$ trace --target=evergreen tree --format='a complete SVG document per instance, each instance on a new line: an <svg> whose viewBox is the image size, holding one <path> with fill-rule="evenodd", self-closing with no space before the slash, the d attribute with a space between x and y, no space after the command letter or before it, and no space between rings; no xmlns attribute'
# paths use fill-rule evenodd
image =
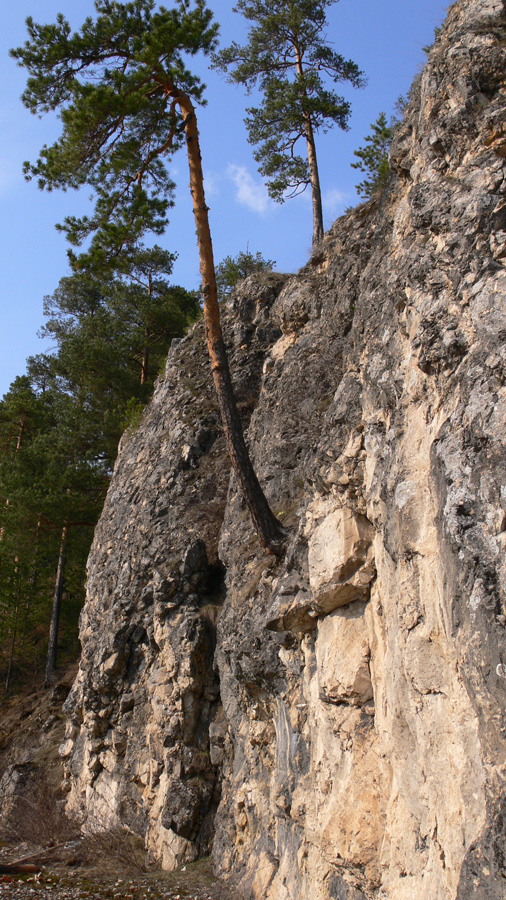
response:
<svg viewBox="0 0 506 900"><path fill-rule="evenodd" d="M93 265L78 268L73 275L63 278L54 294L44 299L44 309L47 319L41 333L56 342L57 352L53 362L53 372L64 378L68 390L85 398L91 394L93 405L114 406L121 419L123 403L131 398L147 401L173 338L181 337L201 312L197 293L169 283L175 256L157 246L147 249L140 245L123 254L115 265L96 270Z"/></svg>
<svg viewBox="0 0 506 900"><path fill-rule="evenodd" d="M68 535L71 528L80 535L72 538L68 556L72 561L72 578L67 579L77 600L82 600L84 562L105 493L109 473L83 445L79 425L86 413L67 392L59 390L48 382L43 392L38 392L26 376L16 380L0 405L0 601L9 634L0 635L0 645L9 658L6 683L10 684L16 651L20 657L19 640L24 645L31 634L24 656L31 645L34 635L47 635L51 602L57 595L60 607L63 587L63 565L58 566L59 548L62 534ZM23 412L22 441L19 440L19 409ZM55 661L57 630L53 634L53 659Z"/></svg>
<svg viewBox="0 0 506 900"><path fill-rule="evenodd" d="M248 249L244 252L242 251L234 257L228 256L221 261L216 268L216 277L218 296L220 300L226 299L238 284L250 275L259 273L272 271L275 264L274 260L265 259L259 251L253 255Z"/></svg>
<svg viewBox="0 0 506 900"><path fill-rule="evenodd" d="M388 152L397 126L404 111L407 101L401 95L395 103L395 113L390 119L388 124L385 112L380 113L375 122L371 124L371 133L365 137L365 145L354 151L354 155L358 157L359 162L351 163L352 168L358 169L367 176L356 187L357 193L364 199L368 199L375 193L384 187L390 171L388 157Z"/></svg>
<svg viewBox="0 0 506 900"><path fill-rule="evenodd" d="M87 19L79 32L72 33L69 24L60 13L54 25L38 25L28 18L29 41L11 53L30 73L22 101L34 114L59 110L63 126L60 138L52 147L44 147L36 164L24 166L27 177L37 177L41 188L92 186L96 196L92 216L66 218L62 227L71 243L78 246L87 238L92 238L88 254L101 261L120 256L125 247L135 246L147 229L160 234L165 227L173 186L164 160L186 140L203 290L205 324L212 371L231 459L259 536L269 550L276 551L282 540L282 530L271 511L254 472L244 440L240 418L236 407L220 322L208 212L204 192L198 129L194 104L203 101L203 84L186 66L185 58L201 51L208 54L215 48L217 28L203 0L196 0L192 10L188 0L177 0L173 8L155 10L154 0L135 0L123 3L112 0L95 0L96 20ZM80 259L73 258L74 270Z"/></svg>
<svg viewBox="0 0 506 900"><path fill-rule="evenodd" d="M434 41L430 44L423 47L422 50L428 55L439 37L442 31L442 26L436 26L434 29Z"/></svg>
<svg viewBox="0 0 506 900"><path fill-rule="evenodd" d="M323 238L323 215L315 136L320 131L326 132L334 124L346 131L351 109L349 102L337 94L331 85L346 82L356 87L364 86L363 75L355 63L333 50L325 35L326 11L336 0L238 0L234 11L241 12L251 24L247 43L244 47L235 43L215 55L214 65L228 73L229 81L245 85L248 91L257 85L263 95L261 107L249 107L246 122L250 142L258 147L254 154L260 173L266 177L270 196L280 202L303 191L310 184L313 210L313 247ZM306 159L297 153L299 140L306 144Z"/></svg>
<svg viewBox="0 0 506 900"><path fill-rule="evenodd" d="M356 192L364 199L368 199L377 191L384 187L389 173L388 151L393 135L393 127L387 124L386 114L381 112L375 122L371 124L371 133L365 137L365 145L354 151L354 155L358 157L360 161L351 164L352 168L358 169L366 175L363 181L356 185Z"/></svg>
<svg viewBox="0 0 506 900"><path fill-rule="evenodd" d="M111 284L110 307L118 324L122 326L128 337L129 346L124 349L126 357L137 369L140 385L152 385L174 337L181 337L201 312L197 293L188 291L181 287L168 285L167 277L171 274L175 256L157 246L147 249L140 246L123 255L120 266Z"/></svg>
<svg viewBox="0 0 506 900"><path fill-rule="evenodd" d="M13 676L19 641L24 639L24 628L27 612L33 600L29 582L33 561L33 550L37 545L37 534L32 527L33 521L27 510L16 502L16 492L20 457L41 424L41 410L27 377L19 377L13 383L10 390L0 403L0 657L4 663L0 673L8 690Z"/></svg>

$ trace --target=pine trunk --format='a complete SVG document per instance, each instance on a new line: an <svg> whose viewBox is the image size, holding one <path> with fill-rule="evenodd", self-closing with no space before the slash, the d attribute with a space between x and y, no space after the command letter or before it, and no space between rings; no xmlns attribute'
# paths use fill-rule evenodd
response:
<svg viewBox="0 0 506 900"><path fill-rule="evenodd" d="M17 436L16 453L21 449L24 433L26 425L26 421L24 417L20 418L18 437Z"/></svg>
<svg viewBox="0 0 506 900"><path fill-rule="evenodd" d="M145 340L141 365L141 373L140 382L142 386L147 383L148 377L149 349L149 332L147 324L144 330ZM152 277L150 272L148 278L148 295L149 301L151 304L152 296Z"/></svg>
<svg viewBox="0 0 506 900"><path fill-rule="evenodd" d="M217 294L212 244L204 191L199 138L195 112L192 103L184 93L167 84L166 92L178 105L183 116L190 174L190 183L199 253L204 305L203 309L208 350L210 355L212 375L218 399L230 459L257 532L263 545L268 552L276 554L281 552L284 542L284 531L271 510L254 471L244 437L241 420L236 405L222 332Z"/></svg>
<svg viewBox="0 0 506 900"><path fill-rule="evenodd" d="M59 622L63 589L63 579L65 564L65 556L68 533L68 526L64 524L62 531L55 586L53 598L49 637L45 678L44 686L48 687L53 679L56 671L57 646Z"/></svg>
<svg viewBox="0 0 506 900"><path fill-rule="evenodd" d="M322 201L320 182L312 120L308 111L303 112L304 130L306 141L311 188L312 200L313 222L313 235L312 244L314 250L324 237ZM300 80L303 98L307 97L304 85L304 76L301 52L298 43L294 40L294 48L295 52L297 73Z"/></svg>
<svg viewBox="0 0 506 900"><path fill-rule="evenodd" d="M145 344L143 350L143 354L141 364L140 385L146 385L148 378L149 351L147 328L146 329Z"/></svg>
<svg viewBox="0 0 506 900"><path fill-rule="evenodd" d="M314 250L324 237L324 235L321 191L314 137L312 125L309 115L305 124L307 148L311 183L313 218L313 233L312 244Z"/></svg>
<svg viewBox="0 0 506 900"><path fill-rule="evenodd" d="M8 668L6 680L5 689L7 691L9 690L11 681L15 648L17 636L21 588L21 574L18 570L18 579L16 601L15 613L13 631L10 651Z"/></svg>

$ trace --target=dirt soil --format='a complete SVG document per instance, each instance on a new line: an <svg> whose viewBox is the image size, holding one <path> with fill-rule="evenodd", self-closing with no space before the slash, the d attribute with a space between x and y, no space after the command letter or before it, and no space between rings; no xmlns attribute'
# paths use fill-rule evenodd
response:
<svg viewBox="0 0 506 900"><path fill-rule="evenodd" d="M61 863L44 866L40 872L32 875L0 875L0 898L16 898L20 900L38 900L43 897L52 900L244 900L237 894L232 892L213 875L210 860L206 859L186 866L176 872L168 873L152 867L143 872L134 869L98 867L72 869ZM8 853L5 848L0 854L0 861L13 860L12 847Z"/></svg>

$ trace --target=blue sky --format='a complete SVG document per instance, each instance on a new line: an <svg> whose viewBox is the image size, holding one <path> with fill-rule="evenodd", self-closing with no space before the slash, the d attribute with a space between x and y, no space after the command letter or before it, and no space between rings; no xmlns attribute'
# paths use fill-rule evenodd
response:
<svg viewBox="0 0 506 900"><path fill-rule="evenodd" d="M21 174L23 160L35 161L42 144L52 142L59 132L56 117L37 118L26 111L19 99L25 84L25 74L8 55L9 48L21 45L26 38L25 18L30 15L39 23L52 22L60 11L78 28L87 15L93 14L93 0L20 0L16 3L5 3L0 17L0 77L4 87L0 104L0 123L3 139L0 149L0 257L2 269L0 383L0 397L16 376L24 373L26 356L48 349L36 335L43 321L42 297L52 293L67 270L65 238L54 229L56 222L89 206L88 194L39 192L34 182L26 183ZM358 91L343 85L341 93L352 102L352 114L348 133L335 129L320 137L318 144L326 228L349 206L359 201L354 187L361 175L350 166L358 149L380 111L390 114L398 96L405 93L426 59L421 47L433 41L434 28L444 20L448 4L439 0L342 0L329 9L327 36L338 52L354 60L367 75L367 87ZM293 272L306 263L310 252L312 228L310 198L307 194L281 205L271 202L256 168L243 121L245 107L253 102L240 87L229 85L219 73L207 72L203 62L199 71L207 85L208 106L199 113L203 161L216 263L247 248L275 260L280 271ZM181 155L174 158L173 175L178 187L168 230L159 242L178 255L172 279L190 289L199 286L198 263L185 157ZM245 37L245 22L226 0L207 0L221 27L221 46Z"/></svg>

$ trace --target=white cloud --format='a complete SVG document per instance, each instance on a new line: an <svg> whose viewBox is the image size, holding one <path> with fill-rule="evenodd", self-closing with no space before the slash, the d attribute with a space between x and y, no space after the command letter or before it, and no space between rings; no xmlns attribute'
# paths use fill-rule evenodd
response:
<svg viewBox="0 0 506 900"><path fill-rule="evenodd" d="M349 200L349 194L338 189L332 189L325 192L323 196L323 204L325 211L332 215L336 215L343 212L345 206Z"/></svg>
<svg viewBox="0 0 506 900"><path fill-rule="evenodd" d="M253 178L246 168L247 167L230 164L227 169L227 174L234 184L236 189L236 201L259 215L265 215L272 202L269 197L266 189L262 182Z"/></svg>
<svg viewBox="0 0 506 900"><path fill-rule="evenodd" d="M221 176L218 174L210 170L206 170L204 174L204 186L207 199L208 198L214 198L220 195L220 188Z"/></svg>

